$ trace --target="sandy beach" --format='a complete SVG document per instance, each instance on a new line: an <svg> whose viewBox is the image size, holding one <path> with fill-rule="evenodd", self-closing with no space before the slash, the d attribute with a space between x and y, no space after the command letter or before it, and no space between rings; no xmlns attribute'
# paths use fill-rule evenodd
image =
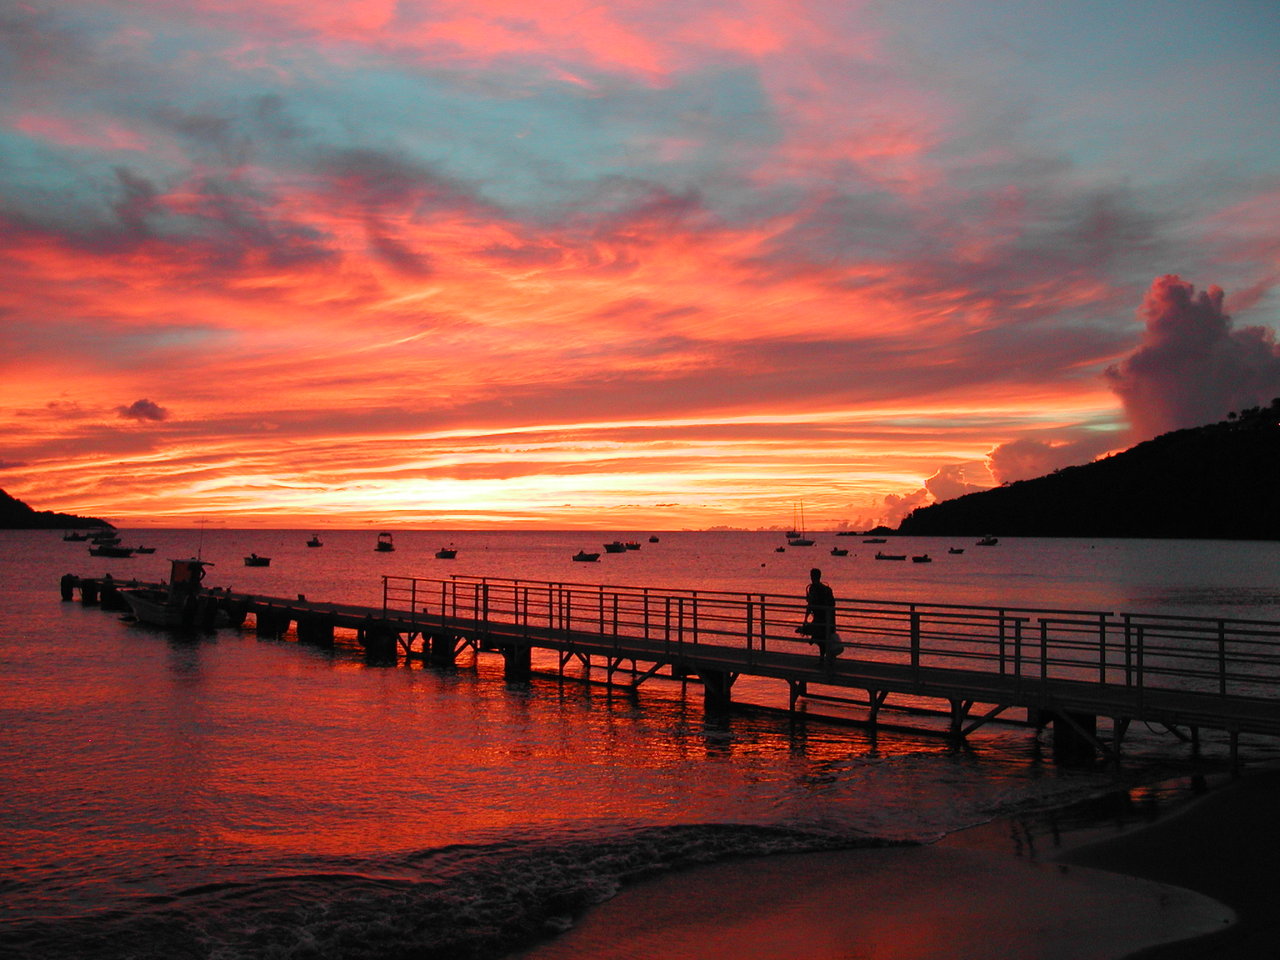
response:
<svg viewBox="0 0 1280 960"><path fill-rule="evenodd" d="M1103 960L1107 958L1254 960L1280 956L1273 859L1280 846L1275 814L1280 796L1280 771L1256 771L1216 788L1149 825L1116 831L1101 840L1097 829L1056 837L1050 850L1009 841L1018 832L997 824L962 833L928 846L784 856L714 865L640 883L591 912L564 936L516 956L523 960L851 960L964 960L999 957L1009 960Z"/></svg>

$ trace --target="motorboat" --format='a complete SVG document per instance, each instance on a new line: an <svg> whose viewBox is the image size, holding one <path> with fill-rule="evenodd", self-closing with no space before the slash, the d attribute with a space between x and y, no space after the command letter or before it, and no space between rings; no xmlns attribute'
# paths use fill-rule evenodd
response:
<svg viewBox="0 0 1280 960"><path fill-rule="evenodd" d="M863 544L882 544L887 543L887 538L869 538L863 540Z"/></svg>
<svg viewBox="0 0 1280 960"><path fill-rule="evenodd" d="M259 557L256 553L252 553L243 559L245 567L267 567L271 566L271 557Z"/></svg>
<svg viewBox="0 0 1280 960"><path fill-rule="evenodd" d="M964 554L964 548L952 547L948 549L948 554Z"/></svg>
<svg viewBox="0 0 1280 960"><path fill-rule="evenodd" d="M389 532L379 532L375 547L375 551L380 552L391 552L395 550L392 534Z"/></svg>
<svg viewBox="0 0 1280 960"><path fill-rule="evenodd" d="M998 542L998 538L993 536L988 535L983 537L976 542L976 545L987 546L996 545Z"/></svg>
<svg viewBox="0 0 1280 960"><path fill-rule="evenodd" d="M65 541L86 541L90 539L91 534L87 532L81 532L71 531L64 534L62 539Z"/></svg>
<svg viewBox="0 0 1280 960"><path fill-rule="evenodd" d="M599 560L600 554L598 553L581 550L572 557L572 561L583 562L595 562Z"/></svg>
<svg viewBox="0 0 1280 960"><path fill-rule="evenodd" d="M318 534L314 534L311 538L306 541L306 546L310 548L319 547L323 546L323 541L319 538Z"/></svg>
<svg viewBox="0 0 1280 960"><path fill-rule="evenodd" d="M915 563L927 563L932 562L932 558L927 554L920 555L913 555L911 559Z"/></svg>
<svg viewBox="0 0 1280 960"><path fill-rule="evenodd" d="M648 538L650 543L656 543L660 542L660 538L656 535L652 535Z"/></svg>
<svg viewBox="0 0 1280 960"><path fill-rule="evenodd" d="M832 556L847 556L849 551L845 548L833 547L830 552Z"/></svg>
<svg viewBox="0 0 1280 960"><path fill-rule="evenodd" d="M89 554L93 556L120 558L131 558L135 552L133 548L119 546L118 543L104 543L95 544L89 548Z"/></svg>
<svg viewBox="0 0 1280 960"><path fill-rule="evenodd" d="M156 552L156 548L139 545L138 547L134 548L135 552L139 554L153 554Z"/></svg>
<svg viewBox="0 0 1280 960"><path fill-rule="evenodd" d="M637 541L626 541L624 544L626 550L636 551L640 549L642 545Z"/></svg>
<svg viewBox="0 0 1280 960"><path fill-rule="evenodd" d="M625 543L621 541L614 541L604 544L604 550L608 553L623 553L626 549Z"/></svg>
<svg viewBox="0 0 1280 960"><path fill-rule="evenodd" d="M442 547L435 552L435 557L439 559L452 559L456 558L457 552L457 548L450 546L448 547Z"/></svg>
<svg viewBox="0 0 1280 960"><path fill-rule="evenodd" d="M906 561L906 555L887 554L880 551L875 554L875 559L881 560Z"/></svg>
<svg viewBox="0 0 1280 960"><path fill-rule="evenodd" d="M169 583L161 588L145 587L123 588L118 591L138 622L160 627L177 628L201 626L212 627L228 620L228 616L219 599L201 588L207 566L213 564L197 559L172 559Z"/></svg>

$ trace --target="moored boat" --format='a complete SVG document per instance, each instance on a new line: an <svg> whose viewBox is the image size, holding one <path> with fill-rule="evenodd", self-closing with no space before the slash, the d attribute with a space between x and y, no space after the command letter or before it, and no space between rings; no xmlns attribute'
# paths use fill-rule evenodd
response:
<svg viewBox="0 0 1280 960"><path fill-rule="evenodd" d="M847 556L849 551L845 548L833 547L830 552L832 556Z"/></svg>
<svg viewBox="0 0 1280 960"><path fill-rule="evenodd" d="M976 542L976 545L986 546L995 545L998 543L998 538L994 536L988 535L983 537Z"/></svg>
<svg viewBox="0 0 1280 960"><path fill-rule="evenodd" d="M395 550L392 534L389 532L380 532L375 545L375 551L380 552L391 552Z"/></svg>
<svg viewBox="0 0 1280 960"><path fill-rule="evenodd" d="M93 556L120 558L131 558L135 552L133 548L119 546L118 543L104 543L94 545L89 548L89 554Z"/></svg>
<svg viewBox="0 0 1280 960"><path fill-rule="evenodd" d="M244 566L265 567L270 565L270 557L260 556L252 552L249 556L244 557Z"/></svg>
<svg viewBox="0 0 1280 960"><path fill-rule="evenodd" d="M888 554L878 551L877 552L874 559L882 560L906 561L906 555Z"/></svg>
<svg viewBox="0 0 1280 960"><path fill-rule="evenodd" d="M306 546L311 548L323 546L323 541L319 538L318 534L314 534L311 538L306 541Z"/></svg>
<svg viewBox="0 0 1280 960"><path fill-rule="evenodd" d="M927 554L920 555L913 555L911 559L915 563L927 563L932 562L932 558Z"/></svg>
<svg viewBox="0 0 1280 960"><path fill-rule="evenodd" d="M623 553L626 549L626 545L621 541L613 541L604 544L604 550L608 553Z"/></svg>
<svg viewBox="0 0 1280 960"><path fill-rule="evenodd" d="M457 552L457 548L452 546L446 547L442 547L435 552L435 557L439 559L452 559L456 558Z"/></svg>
<svg viewBox="0 0 1280 960"><path fill-rule="evenodd" d="M581 550L573 556L571 560L579 562L595 562L599 560L600 554L598 553L588 552L584 550Z"/></svg>
<svg viewBox="0 0 1280 960"><path fill-rule="evenodd" d="M164 588L125 588L118 591L138 621L154 626L177 628L200 626L214 626L229 619L218 598L201 589L206 567L213 564L197 559L171 560L171 573L169 583Z"/></svg>

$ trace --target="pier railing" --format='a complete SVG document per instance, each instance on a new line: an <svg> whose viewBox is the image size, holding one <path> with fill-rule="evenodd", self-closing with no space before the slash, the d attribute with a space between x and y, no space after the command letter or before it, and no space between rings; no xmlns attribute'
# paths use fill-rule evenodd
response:
<svg viewBox="0 0 1280 960"><path fill-rule="evenodd" d="M836 632L846 647L840 659L914 669L943 668L996 676L1027 684L1070 679L1112 687L1170 690L1258 700L1280 700L1280 622L1104 612L847 599L836 602ZM465 623L472 629L539 638L591 636L596 643L613 643L622 654L641 648L672 655L730 648L749 663L815 652L808 638L796 632L804 617L805 601L791 596L460 576L443 579L384 576L384 610L428 629Z"/></svg>

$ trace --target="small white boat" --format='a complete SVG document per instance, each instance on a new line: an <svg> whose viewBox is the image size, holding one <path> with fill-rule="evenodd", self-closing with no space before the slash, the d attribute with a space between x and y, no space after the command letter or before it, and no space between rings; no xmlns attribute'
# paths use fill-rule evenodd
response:
<svg viewBox="0 0 1280 960"><path fill-rule="evenodd" d="M177 628L200 626L213 626L229 621L226 612L219 604L217 598L204 591L200 586L205 574L204 568L213 564L197 559L171 560L171 574L169 582L163 589L145 588L120 588L119 593L138 621L154 626Z"/></svg>

